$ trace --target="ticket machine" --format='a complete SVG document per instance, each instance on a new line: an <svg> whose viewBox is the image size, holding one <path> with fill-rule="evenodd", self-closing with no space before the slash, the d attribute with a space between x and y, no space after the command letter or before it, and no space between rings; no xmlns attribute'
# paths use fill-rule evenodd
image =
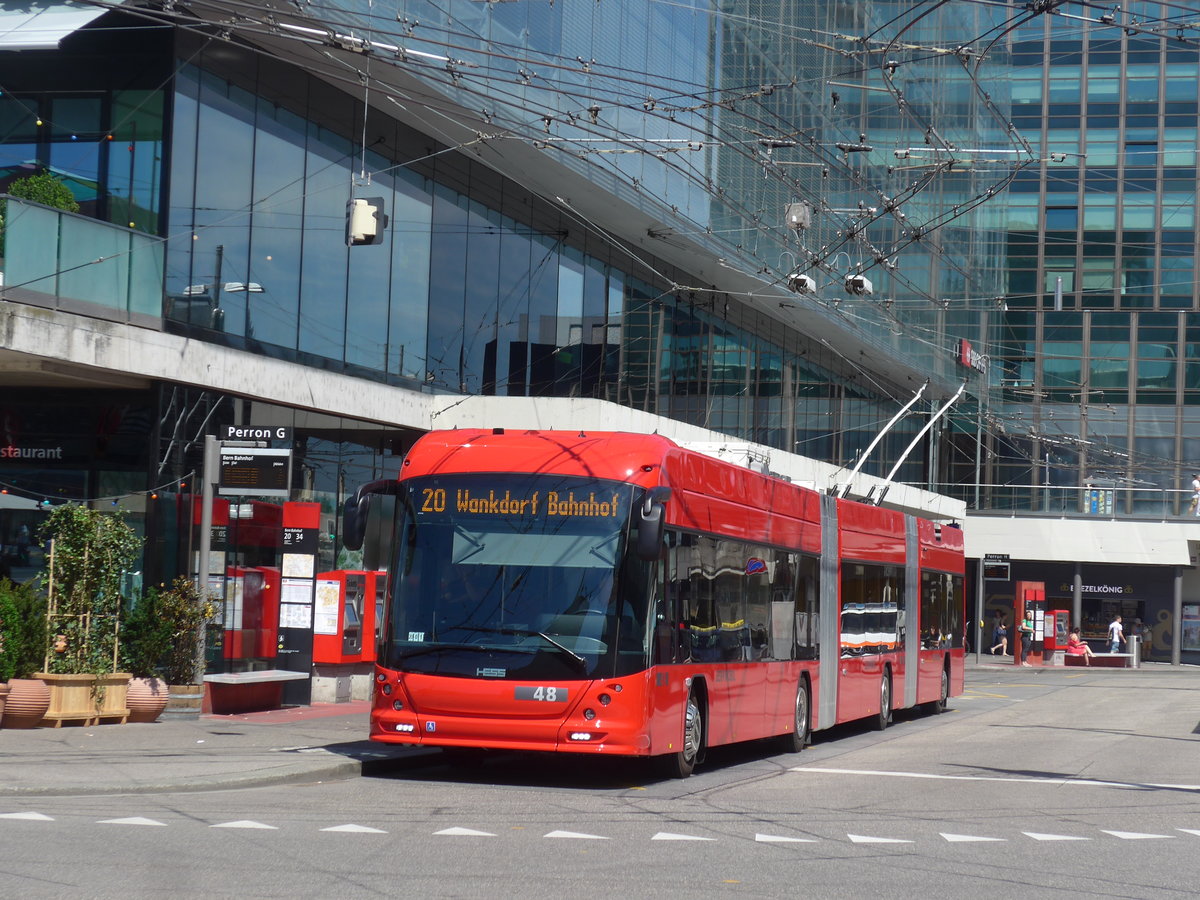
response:
<svg viewBox="0 0 1200 900"><path fill-rule="evenodd" d="M348 570L336 570L318 574L316 581L316 605L314 621L313 658L315 663L338 664L372 662L375 657L376 610L376 572Z"/></svg>
<svg viewBox="0 0 1200 900"><path fill-rule="evenodd" d="M1065 650L1068 643L1070 612L1065 610L1050 610L1045 613L1045 635L1044 646L1047 651Z"/></svg>

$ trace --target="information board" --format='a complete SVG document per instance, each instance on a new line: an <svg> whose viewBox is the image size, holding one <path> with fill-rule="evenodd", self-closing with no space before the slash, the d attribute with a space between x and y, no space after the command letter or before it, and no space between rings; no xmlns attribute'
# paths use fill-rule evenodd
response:
<svg viewBox="0 0 1200 900"><path fill-rule="evenodd" d="M286 449L220 447L220 471L217 492L222 495L244 495L288 498L289 494L292 450Z"/></svg>

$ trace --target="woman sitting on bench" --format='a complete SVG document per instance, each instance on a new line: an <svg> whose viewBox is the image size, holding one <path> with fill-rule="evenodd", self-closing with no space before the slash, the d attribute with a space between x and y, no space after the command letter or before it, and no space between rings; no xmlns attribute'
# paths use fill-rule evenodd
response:
<svg viewBox="0 0 1200 900"><path fill-rule="evenodd" d="M1091 658L1094 654L1089 645L1081 639L1080 631L1077 627L1070 631L1066 651L1067 655L1078 656L1084 656L1086 665L1090 666L1090 662Z"/></svg>

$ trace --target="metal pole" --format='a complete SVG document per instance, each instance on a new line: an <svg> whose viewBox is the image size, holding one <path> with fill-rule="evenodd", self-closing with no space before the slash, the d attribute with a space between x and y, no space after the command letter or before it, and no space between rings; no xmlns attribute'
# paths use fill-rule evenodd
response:
<svg viewBox="0 0 1200 900"><path fill-rule="evenodd" d="M1171 660L1172 665L1179 666L1181 662L1182 632L1182 618L1183 582L1182 567L1176 566L1174 570L1174 591Z"/></svg>
<svg viewBox="0 0 1200 900"><path fill-rule="evenodd" d="M206 435L202 473L201 516L196 584L202 603L208 599L208 592L213 506L213 485L217 475L218 439L212 435ZM196 652L194 672L194 683L198 684L202 683L205 666L206 642L206 627L200 626L196 640Z"/></svg>
<svg viewBox="0 0 1200 900"><path fill-rule="evenodd" d="M983 628L982 616L983 612L984 573L983 558L982 553L977 563L975 615L976 638L975 645L975 661L977 665L980 663Z"/></svg>
<svg viewBox="0 0 1200 900"><path fill-rule="evenodd" d="M1082 566L1078 561L1075 565L1073 583L1072 610L1072 623L1075 627L1082 628Z"/></svg>

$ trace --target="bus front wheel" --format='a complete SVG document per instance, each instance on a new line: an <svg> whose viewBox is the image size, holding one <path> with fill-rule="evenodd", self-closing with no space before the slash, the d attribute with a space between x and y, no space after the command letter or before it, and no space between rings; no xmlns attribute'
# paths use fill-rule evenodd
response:
<svg viewBox="0 0 1200 900"><path fill-rule="evenodd" d="M703 713L694 691L689 691L684 713L683 726L678 750L662 757L663 773L672 778L686 778L691 775L701 752L703 741Z"/></svg>

